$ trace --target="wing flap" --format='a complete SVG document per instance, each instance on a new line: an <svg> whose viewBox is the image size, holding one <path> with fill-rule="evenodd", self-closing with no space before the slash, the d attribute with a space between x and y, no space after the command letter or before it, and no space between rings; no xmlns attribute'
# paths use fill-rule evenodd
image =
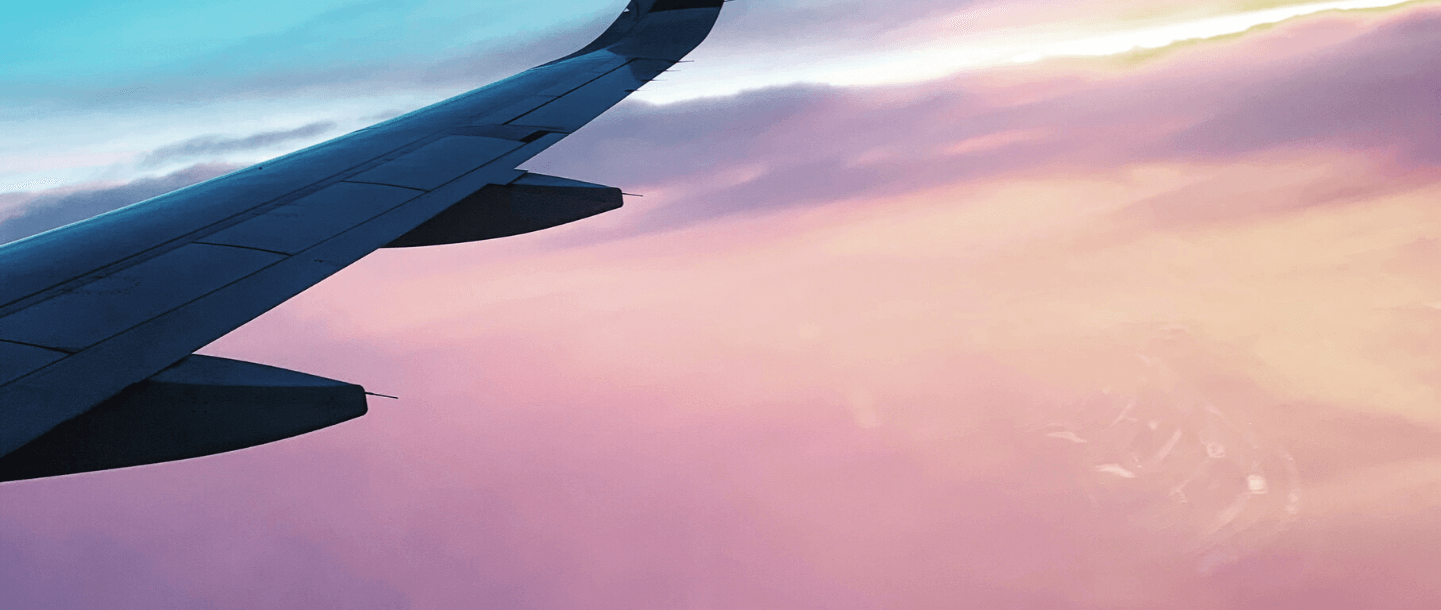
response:
<svg viewBox="0 0 1441 610"><path fill-rule="evenodd" d="M495 159L519 147L520 143L505 139L476 136L457 136L451 135L440 139L374 168L348 178L349 181L392 185L427 191L432 190Z"/></svg>
<svg viewBox="0 0 1441 610"><path fill-rule="evenodd" d="M0 385L2 385L63 358L67 354L61 351L0 340Z"/></svg>
<svg viewBox="0 0 1441 610"><path fill-rule="evenodd" d="M277 262L284 257L277 253L218 245L189 244L87 284L39 304L0 319L0 339L72 352L84 349L120 332L173 309Z"/></svg>
<svg viewBox="0 0 1441 610"><path fill-rule="evenodd" d="M205 237L199 243L237 246L290 254L298 253L418 196L420 192L412 189L385 185L341 182L291 203L283 205Z"/></svg>

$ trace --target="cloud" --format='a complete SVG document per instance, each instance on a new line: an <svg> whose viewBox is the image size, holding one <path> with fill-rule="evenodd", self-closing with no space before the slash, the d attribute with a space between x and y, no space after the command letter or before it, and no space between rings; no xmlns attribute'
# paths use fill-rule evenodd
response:
<svg viewBox="0 0 1441 610"><path fill-rule="evenodd" d="M1224 206L1234 174L1158 195L1131 213L1139 219L1162 214L1208 222L1350 200L1367 193L1407 189L1431 179L1414 169L1435 165L1435 146L1416 125L1432 119L1430 96L1441 76L1424 58L1440 44L1437 12L1419 9L1381 22L1334 17L1280 26L1273 33L1222 45L1187 48L1134 68L1114 71L1109 61L1059 62L963 75L920 85L866 88L786 87L668 105L624 104L530 164L535 169L649 192L645 214L626 226L607 225L608 237L681 227L711 219L851 199L921 191L945 184L1066 167L1073 171L1104 169L1127 163L1219 158L1284 149L1385 149L1390 170L1334 167L1329 184L1275 185L1282 191L1266 205ZM0 225L0 238L13 239L134 201L124 190L107 189L104 196L75 194L61 206L53 195L29 204L29 211ZM145 156L144 165L257 148L318 135L334 128L331 122L317 122L294 129L231 139L207 135L157 149ZM178 178L139 182L136 193L152 197L164 185L182 185ZM441 74L484 64L467 55ZM918 7L893 17L903 21L939 9ZM1239 62L1242 56L1268 57L1263 62Z"/></svg>
<svg viewBox="0 0 1441 610"><path fill-rule="evenodd" d="M157 608L201 607L196 600L172 585L151 556L100 531L91 530L74 532L59 540L12 530L1 537L8 552L0 562L0 589L13 604L29 607L91 607L108 605L119 599L140 600ZM115 578L116 569L123 570L125 577Z"/></svg>
<svg viewBox="0 0 1441 610"><path fill-rule="evenodd" d="M264 544L248 545L257 552L245 558L249 575L245 581L224 583L212 590L195 590L195 581L204 579L193 572L193 562L187 569L169 565L170 560L101 530L83 529L53 540L33 533L9 531L3 539L8 553L0 561L0 590L13 604L37 608L49 607L172 608L299 608L334 607L383 610L410 608L403 593L352 573L337 559L308 541L290 538L271 539ZM247 545L244 541L231 540L236 545Z"/></svg>
<svg viewBox="0 0 1441 610"><path fill-rule="evenodd" d="M1215 161L1287 151L1355 151L1370 159L1367 171L1351 177L1341 172L1305 186L1276 184L1277 189L1295 188L1267 206L1238 208L1216 203L1222 190L1241 184L1197 185L1159 196L1150 204L1203 222L1304 208L1284 202L1298 197L1311 205L1355 200L1358 195L1409 188L1429 182L1438 159L1427 125L1435 120L1433 93L1441 83L1441 70L1420 59L1441 50L1441 12L1418 10L1378 22L1334 17L1284 25L1270 33L1225 44L1187 48L1134 67L1124 67L1130 60L1060 61L960 75L919 85L865 88L785 87L667 105L624 104L530 163L535 170L611 184L664 200L634 221L614 234L671 229L721 217L922 191L942 185L1030 173L1106 171L1132 163ZM1270 59L1247 63L1240 58L1258 56Z"/></svg>
<svg viewBox="0 0 1441 610"><path fill-rule="evenodd" d="M0 221L0 245L138 202L233 171L237 166L218 164L199 164L160 177L144 178L122 185L89 190L76 191L68 189L56 194L39 193L25 198L16 212Z"/></svg>
<svg viewBox="0 0 1441 610"><path fill-rule="evenodd" d="M425 591L415 604L446 607L473 595L521 608L638 607L952 608L958 598L998 607L1133 608L1160 600L1182 610L1302 606L1318 587L1363 607L1435 602L1423 578L1437 567L1429 535L1391 556L1382 550L1432 526L1439 428L1427 393L1399 402L1379 388L1436 387L1431 371L1395 367L1425 354L1437 317L1382 315L1437 279L1434 263L1387 264L1409 239L1439 226L1397 222L1397 215L1426 209L1435 189L1397 204L1328 209L1325 218L1226 226L1208 236L1075 246L1101 219L1073 211L1109 188L1106 181L1049 176L994 182L995 193L960 206L954 194L876 199L821 215L802 209L539 254L521 240L379 254L213 347L220 353L351 379L404 397L294 453L246 456L240 476L280 499L322 481L327 467L346 472L310 525L404 591ZM1109 477L1099 466L1136 459L1158 457L1134 478ZM1268 494L1247 495L1245 474L1268 479ZM329 456L339 446L369 455L358 464ZM1086 443L1045 436L1058 422ZM1308 356L1293 384L1275 377ZM1134 201L1151 185L1119 189ZM368 523L409 523L405 533ZM1299 513L1287 512L1291 491L1299 494ZM367 532L363 548L345 532ZM1319 391L1326 378L1350 379Z"/></svg>
<svg viewBox="0 0 1441 610"><path fill-rule="evenodd" d="M663 608L950 609L961 599L977 606L1068 609L1435 608L1441 472L1441 375L1432 352L1441 330L1436 169L1420 135L1348 103L1319 106L1305 130L1241 128L1202 144L1193 128L1285 116L1321 93L1366 97L1371 76L1321 68L1329 60L1372 72L1406 56L1407 27L1434 28L1425 13L1374 28L1362 19L1275 30L1272 36L1192 49L1139 66L1062 62L970 75L924 86L857 90L800 86L664 107L630 105L571 138L534 164L544 171L643 190L627 209L551 231L482 243L375 253L206 350L360 383L403 400L375 402L367 418L265 447L175 464L0 486L0 535L22 560L0 589L35 606L87 603L86 590L116 594L118 608L211 603L218 607L269 607L286 603L356 607ZM1298 45L1288 57L1256 52L1279 39ZM1434 112L1395 91L1398 113ZM1245 100L1288 100L1261 113ZM1325 83L1286 98L1307 77ZM87 556L84 574L60 569ZM1413 85L1433 86L1423 68Z"/></svg>
<svg viewBox="0 0 1441 610"><path fill-rule="evenodd" d="M253 151L297 140L310 139L334 130L336 126L335 122L321 121L307 124L293 129L258 133L240 138L228 138L217 135L200 136L159 148L146 154L140 162L141 168L151 168L175 161L194 159L199 157L223 155L231 153Z"/></svg>
<svg viewBox="0 0 1441 610"><path fill-rule="evenodd" d="M1441 131L1441 118L1424 110L1434 105L1436 90L1441 87L1441 68L1426 60L1441 49L1441 11L1416 11L1403 19L1392 21L1346 44L1278 64L1234 88L1228 98L1209 100L1217 106L1216 115L1174 135L1169 146L1222 156L1282 143L1369 148L1393 148L1401 157L1414 162L1430 164L1441 162L1441 148L1434 139L1418 135Z"/></svg>

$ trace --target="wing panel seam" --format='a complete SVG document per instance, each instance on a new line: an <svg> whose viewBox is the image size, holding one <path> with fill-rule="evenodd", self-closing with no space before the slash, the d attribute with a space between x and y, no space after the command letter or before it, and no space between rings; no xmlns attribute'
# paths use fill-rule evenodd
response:
<svg viewBox="0 0 1441 610"><path fill-rule="evenodd" d="M538 111L555 102L563 99L568 95L614 72L627 67L636 60L632 57L624 63L611 70L602 73L594 78L551 99L515 117L508 120L503 123L508 125L523 118L528 115Z"/></svg>
<svg viewBox="0 0 1441 610"><path fill-rule="evenodd" d="M416 191L420 193L426 193L431 192L426 190L413 187L387 183L380 182L349 179L342 179L336 183L342 182L354 184L364 184L399 188Z"/></svg>
<svg viewBox="0 0 1441 610"><path fill-rule="evenodd" d="M35 347L41 347L73 356L100 345L113 338L131 331L144 325L155 319L183 309L196 302L226 289L234 284L281 263L285 262L290 256L279 253L273 253L285 256L221 286L212 290L196 295L192 298L127 327L116 329L107 336L76 351L70 351L60 348L35 345ZM45 369L41 368L1 386L0 387L16 383ZM206 245L231 247L223 244L202 244ZM22 343L16 341L4 340L13 343ZM259 250L251 248L244 248L251 250ZM46 367L53 366L54 362Z"/></svg>
<svg viewBox="0 0 1441 610"><path fill-rule="evenodd" d="M241 245L210 242L201 240L197 240L189 243L201 245L206 245L256 251L268 253L287 257L292 256L287 253L263 248Z"/></svg>
<svg viewBox="0 0 1441 610"><path fill-rule="evenodd" d="M7 339L0 339L0 343L6 343L42 349L62 354L71 355L77 352L54 347Z"/></svg>

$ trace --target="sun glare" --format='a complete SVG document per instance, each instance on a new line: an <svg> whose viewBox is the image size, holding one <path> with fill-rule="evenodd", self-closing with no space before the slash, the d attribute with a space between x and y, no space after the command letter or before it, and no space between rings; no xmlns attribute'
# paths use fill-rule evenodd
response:
<svg viewBox="0 0 1441 610"><path fill-rule="evenodd" d="M984 31L958 26L954 35L916 40L915 44L895 43L887 50L794 49L798 61L782 64L733 58L720 65L711 66L704 81L677 77L674 82L652 84L635 95L636 99L662 104L703 97L731 95L746 90L800 83L815 83L836 86L866 86L911 83L941 78L962 71L1032 62L1059 57L1097 57L1161 48L1188 41L1197 41L1238 34L1253 28L1324 12L1381 9L1412 3L1416 0L1336 0L1139 26L1113 22L1075 21Z"/></svg>
<svg viewBox="0 0 1441 610"><path fill-rule="evenodd" d="M1140 50L1161 48L1184 41L1202 40L1241 33L1254 27L1278 23L1286 20L1327 11L1376 9L1405 4L1411 0L1342 0L1329 2L1274 8L1116 32L1104 35L1052 42L1017 54L1010 59L1014 63L1034 62L1049 57L1076 56L1105 56Z"/></svg>

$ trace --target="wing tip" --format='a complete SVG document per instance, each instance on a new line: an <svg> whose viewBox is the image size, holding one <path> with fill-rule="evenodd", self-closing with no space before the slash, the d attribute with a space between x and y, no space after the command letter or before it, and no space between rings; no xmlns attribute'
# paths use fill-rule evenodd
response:
<svg viewBox="0 0 1441 610"><path fill-rule="evenodd" d="M599 50L616 47L635 38L637 34L646 33L646 28L640 27L650 15L690 9L710 9L703 13L696 13L697 21L685 24L688 29L693 28L695 36L692 44L688 44L681 56L698 45L708 34L719 14L720 10L727 0L630 0L627 6L612 24L593 41L575 52L543 65L554 64Z"/></svg>

